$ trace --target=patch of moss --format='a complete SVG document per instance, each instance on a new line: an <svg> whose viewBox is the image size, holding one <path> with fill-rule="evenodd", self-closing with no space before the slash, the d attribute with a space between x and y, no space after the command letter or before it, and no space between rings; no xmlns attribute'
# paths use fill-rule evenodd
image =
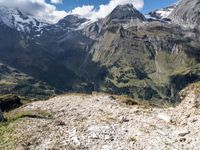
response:
<svg viewBox="0 0 200 150"><path fill-rule="evenodd" d="M198 82L197 82L193 84L192 83L192 88L196 94L200 94L200 81Z"/></svg>
<svg viewBox="0 0 200 150"><path fill-rule="evenodd" d="M1 80L0 82L0 86L11 85L16 85L16 83L10 82L5 80Z"/></svg>
<svg viewBox="0 0 200 150"><path fill-rule="evenodd" d="M14 144L14 140L12 134L13 128L12 128L8 126L10 124L7 122L3 123L0 123L0 149L13 149Z"/></svg>
<svg viewBox="0 0 200 150"><path fill-rule="evenodd" d="M128 142L136 143L137 141L138 140L134 137L129 137L128 140Z"/></svg>
<svg viewBox="0 0 200 150"><path fill-rule="evenodd" d="M128 106L132 106L137 105L145 109L152 108L152 107L163 108L167 108L172 107L175 105L171 103L170 102L161 100L159 101L155 100L157 101L148 101L139 99L135 99L127 95L122 95L118 96L119 95L113 97L117 97L115 98L120 100L120 101Z"/></svg>
<svg viewBox="0 0 200 150"><path fill-rule="evenodd" d="M24 110L19 109L12 111L5 114L5 116L9 122L10 122L23 118L27 117L30 118L36 118L47 119L51 119L53 117L51 113L49 111L37 109L35 110Z"/></svg>
<svg viewBox="0 0 200 150"><path fill-rule="evenodd" d="M0 123L0 149L16 149L16 144L17 140L13 135L13 131L15 130L15 126L17 122L24 118L32 118L47 119L51 119L53 117L51 113L48 111L38 109L34 110L21 110L20 108L6 113L5 114L5 118L6 116L7 120L8 121Z"/></svg>

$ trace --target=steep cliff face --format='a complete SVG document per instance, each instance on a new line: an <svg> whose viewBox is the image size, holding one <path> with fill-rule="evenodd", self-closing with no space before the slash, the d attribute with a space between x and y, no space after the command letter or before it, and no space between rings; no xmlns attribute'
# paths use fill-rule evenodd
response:
<svg viewBox="0 0 200 150"><path fill-rule="evenodd" d="M141 99L176 99L177 93L178 91L189 83L194 81L199 80L199 57L198 41L196 41L195 36L188 38L188 34L193 34L187 31L183 34L181 27L175 26L175 25L152 22L152 23L136 25L126 28L120 23L116 24L109 23L106 30L99 33L100 36L93 46L90 53L92 54L93 60L109 68L109 74L105 80L105 89L111 92L128 94ZM192 46L189 40L193 40L198 46Z"/></svg>
<svg viewBox="0 0 200 150"><path fill-rule="evenodd" d="M172 12L169 17L175 22L179 24L181 24L185 26L196 27L198 27L200 23L200 1L198 0L183 0L181 1L180 1L178 5L176 7Z"/></svg>

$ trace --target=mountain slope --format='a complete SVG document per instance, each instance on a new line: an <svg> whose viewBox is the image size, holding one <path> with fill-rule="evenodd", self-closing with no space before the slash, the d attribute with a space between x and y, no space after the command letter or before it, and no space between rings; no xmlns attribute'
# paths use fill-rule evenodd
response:
<svg viewBox="0 0 200 150"><path fill-rule="evenodd" d="M58 90L65 91L75 91L84 92L101 91L119 94L127 94L133 98L151 100L157 102L162 100L174 102L178 99L178 92L190 83L200 80L200 49L199 38L200 32L195 29L184 28L178 24L173 20L170 22L166 22L161 19L150 21L144 17L144 15L134 8L132 4L117 6L107 17L92 23L88 20L75 15L71 15L67 16L55 24L49 24L42 27L39 34L35 30L32 32L25 32L16 28L11 27L4 23L0 23L0 59L3 63L7 64L36 79L47 83Z"/></svg>
<svg viewBox="0 0 200 150"><path fill-rule="evenodd" d="M43 27L48 25L48 23L43 22L39 21L35 18L32 16L22 12L20 10L12 8L4 7L5 6L0 6L0 14L1 14L0 18L0 22L6 25L11 28L16 29L18 31L20 31L28 33L34 32L39 34Z"/></svg>
<svg viewBox="0 0 200 150"><path fill-rule="evenodd" d="M175 22L180 24L184 24L185 26L196 27L194 26L198 27L200 23L200 1L198 0L182 0L177 6L174 10L169 17Z"/></svg>
<svg viewBox="0 0 200 150"><path fill-rule="evenodd" d="M194 82L191 80L199 80L199 60L192 59L196 57L198 59L199 55L199 49L195 47L191 47L190 43L187 38L182 35L182 29L176 26L162 24L150 23L147 25L134 26L126 29L119 24L114 25L111 23L106 31L102 31L98 40L93 46L90 53L93 55L93 60L109 68L109 75L106 77L104 90L111 92L124 94L128 94L136 98L143 99L176 99L177 91L186 86L183 82L188 75L191 75L189 82ZM179 83L174 83L174 77L181 75ZM174 87L179 84L181 88ZM195 36L190 38L195 41ZM194 72L194 79L193 76L191 72ZM194 66L190 66L192 62ZM185 36L189 33L185 33ZM197 47L200 47L199 43ZM192 51L188 51L189 48Z"/></svg>
<svg viewBox="0 0 200 150"><path fill-rule="evenodd" d="M56 93L55 89L51 87L46 83L34 79L34 78L27 75L19 71L4 64L0 63L0 95L14 94L27 97L31 99L46 99L50 96L55 95Z"/></svg>
<svg viewBox="0 0 200 150"><path fill-rule="evenodd" d="M69 57L73 55L74 51L73 50L86 48L82 44L82 43L75 45L75 39L73 42L72 38L68 39L63 36L67 34L72 31L67 30L65 31L60 27L56 24L54 25L50 25L46 26L46 28L42 30L40 36L36 37L31 33L26 33L19 31L15 28L11 28L5 24L1 24L0 33L1 44L0 45L0 60L5 63L39 80L46 82L57 89L62 91L66 91L75 90L77 86L79 86L86 81L81 77L77 75L73 70L63 63L61 57L65 57L64 51L58 46L64 46L65 40L72 43L68 48L71 54L68 53ZM85 57L85 54L83 50L83 56L79 53L75 56ZM74 36L78 37L77 33L75 32ZM64 40L61 39L64 38Z"/></svg>
<svg viewBox="0 0 200 150"><path fill-rule="evenodd" d="M176 6L174 3L174 5L164 8L155 10L155 11L150 12L147 16L147 18L156 19L162 19L166 20L170 18L169 17L173 10L174 10Z"/></svg>

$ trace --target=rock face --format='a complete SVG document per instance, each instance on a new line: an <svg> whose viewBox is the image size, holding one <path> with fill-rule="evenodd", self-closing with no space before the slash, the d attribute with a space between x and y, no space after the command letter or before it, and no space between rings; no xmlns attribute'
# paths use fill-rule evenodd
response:
<svg viewBox="0 0 200 150"><path fill-rule="evenodd" d="M80 16L73 15L69 15L59 21L58 24L59 25L64 26L62 27L66 27L66 26L73 29L76 29L80 26L82 26L80 25L84 23L89 20L87 20L87 19L79 17Z"/></svg>
<svg viewBox="0 0 200 150"><path fill-rule="evenodd" d="M184 100L179 106L180 108L181 106L183 110L187 110L190 111L195 110L200 108L200 82L196 83L195 83L189 86L180 92L181 99L185 99Z"/></svg>
<svg viewBox="0 0 200 150"><path fill-rule="evenodd" d="M186 25L184 26L196 27L194 26L198 27L200 23L200 4L199 0L182 0L177 6L172 13L171 12L170 18L177 23L182 24Z"/></svg>
<svg viewBox="0 0 200 150"><path fill-rule="evenodd" d="M20 98L16 96L12 95L6 95L8 96L4 96L0 97L0 110L2 110L4 112L12 110L21 106L22 106L22 103Z"/></svg>
<svg viewBox="0 0 200 150"><path fill-rule="evenodd" d="M18 31L24 32L28 34L33 33L38 34L42 31L41 30L43 27L48 25L49 24L41 21L40 21L32 16L23 12L18 9L8 8L9 7L0 6L0 15L1 13L0 19L0 23L3 24L4 24L9 27Z"/></svg>
<svg viewBox="0 0 200 150"><path fill-rule="evenodd" d="M132 149L143 149L147 150L158 149L162 150L171 149L195 149L199 147L200 143L200 131L199 108L193 108L193 110L182 108L191 106L194 104L186 104L188 98L192 98L190 94L193 90L189 92L187 88L183 91L188 92L180 105L174 108L164 108L166 109L153 108L141 105L126 105L125 102L127 99L123 97L111 96L102 94L84 95L69 94L56 97L46 101L34 102L20 109L19 111L49 111L54 116L50 119L40 118L23 118L9 125L8 128L15 127L12 133L4 132L6 136L12 135L13 139L12 144L5 138L0 142L1 148L6 149L88 149L107 149L111 150L116 149L123 149L127 150ZM199 96L199 92L193 96Z"/></svg>
<svg viewBox="0 0 200 150"><path fill-rule="evenodd" d="M55 24L48 24L41 26L39 31L33 24L31 32L27 32L22 30L18 30L16 26L9 26L5 20L0 23L0 61L7 66L8 65L25 74L32 77L34 80L39 81L62 92L71 91L85 92L100 91L121 94L126 94L138 99L145 99L157 102L161 100L175 102L179 99L178 92L190 83L200 80L200 43L200 33L198 29L184 28L182 25L175 23L176 18L172 17L170 22L163 21L163 19L151 20L146 19L143 14L134 8L132 4L118 6L106 17L94 22L88 20L75 15L70 15L65 17ZM14 11L14 17L19 16L23 22L29 23L26 19L31 17L21 12ZM189 6L183 9L188 12L195 10L198 11L199 4ZM177 16L182 16L182 11L178 13L178 8L186 5L179 4L171 14L177 11ZM9 15L13 16L13 11L8 11L2 16L9 20ZM191 23L198 23L197 20Z"/></svg>
<svg viewBox="0 0 200 150"><path fill-rule="evenodd" d="M110 23L112 21L117 22L121 22L130 21L131 19L136 20L138 20L143 21L147 19L143 16L143 14L138 11L132 4L128 4L124 5L120 5L115 8L104 20L105 25L106 23Z"/></svg>

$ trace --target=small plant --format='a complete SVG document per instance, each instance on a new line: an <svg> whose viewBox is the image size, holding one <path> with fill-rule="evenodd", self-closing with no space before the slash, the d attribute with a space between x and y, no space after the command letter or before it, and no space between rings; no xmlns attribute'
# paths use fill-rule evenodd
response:
<svg viewBox="0 0 200 150"><path fill-rule="evenodd" d="M136 143L137 141L138 140L134 137L129 137L128 140L128 142Z"/></svg>
<svg viewBox="0 0 200 150"><path fill-rule="evenodd" d="M151 133L150 132L148 128L146 127L142 127L139 129L142 133L143 132L147 134Z"/></svg>

